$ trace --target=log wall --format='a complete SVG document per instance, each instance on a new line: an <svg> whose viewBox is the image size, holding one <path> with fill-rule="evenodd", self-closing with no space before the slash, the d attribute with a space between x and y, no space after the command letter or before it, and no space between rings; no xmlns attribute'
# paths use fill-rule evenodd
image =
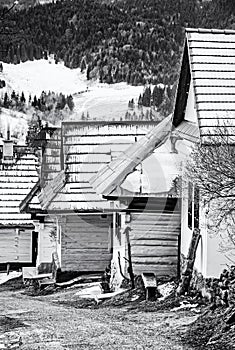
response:
<svg viewBox="0 0 235 350"><path fill-rule="evenodd" d="M111 229L112 215L94 215L74 215L66 216L65 222L62 225L61 257L61 267L62 271L97 272L104 271L105 267L109 265L111 260L111 255L110 251L111 245Z"/></svg>
<svg viewBox="0 0 235 350"><path fill-rule="evenodd" d="M26 229L23 231L19 231L14 228L5 228L0 230L0 263L32 263L32 231Z"/></svg>
<svg viewBox="0 0 235 350"><path fill-rule="evenodd" d="M167 278L176 277L178 272L179 241L180 229L180 213L174 213L147 213L131 214L131 225L132 230L130 233L130 238L132 258L133 268L135 274L140 274L144 272L154 272L158 278Z"/></svg>

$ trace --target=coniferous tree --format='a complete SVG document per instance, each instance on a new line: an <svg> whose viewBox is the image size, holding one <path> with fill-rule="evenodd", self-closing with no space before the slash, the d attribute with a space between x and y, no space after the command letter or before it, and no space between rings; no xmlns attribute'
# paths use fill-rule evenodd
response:
<svg viewBox="0 0 235 350"><path fill-rule="evenodd" d="M142 102L143 106L148 107L152 106L151 105L151 89L150 87L146 87L143 94Z"/></svg>
<svg viewBox="0 0 235 350"><path fill-rule="evenodd" d="M21 50L20 54L21 60L22 62L26 62L28 59L28 58L25 45L24 42L21 46Z"/></svg>
<svg viewBox="0 0 235 350"><path fill-rule="evenodd" d="M68 95L70 96L67 96L66 102L69 107L72 112L74 108L74 104L72 95Z"/></svg>
<svg viewBox="0 0 235 350"><path fill-rule="evenodd" d="M26 101L23 91L20 98L21 103L23 103L23 105Z"/></svg>
<svg viewBox="0 0 235 350"><path fill-rule="evenodd" d="M8 108L9 106L9 100L7 92L6 92L4 96L4 102L3 103L4 107Z"/></svg>

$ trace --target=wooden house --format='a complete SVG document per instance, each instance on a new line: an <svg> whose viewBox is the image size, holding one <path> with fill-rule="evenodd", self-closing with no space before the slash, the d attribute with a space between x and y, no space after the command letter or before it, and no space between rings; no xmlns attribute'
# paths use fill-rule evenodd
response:
<svg viewBox="0 0 235 350"><path fill-rule="evenodd" d="M228 134L232 136L235 125L234 113L235 109L235 31L229 30L203 29L187 29L177 94L173 119L173 136L185 139L194 135L198 140L194 142L204 143L209 142L208 136L217 135L220 131L220 126L225 127ZM182 242L181 251L186 256L192 231L195 227L199 226L202 236L197 255L196 267L206 276L218 276L222 270L229 262L223 253L220 252L220 237L212 237L208 234L206 209L201 202L198 204L198 197L197 188L192 184L184 183L183 187L182 202L182 210L185 214L182 218ZM180 142L181 141L177 141L176 148Z"/></svg>
<svg viewBox="0 0 235 350"><path fill-rule="evenodd" d="M39 222L41 236L47 236L50 228L55 228L56 250L62 271L91 272L102 272L110 263L112 258L113 234L116 229L117 223L116 212L126 207L124 204L106 200L99 194L95 190L90 183L90 179L105 165L125 153L130 144L136 143L158 123L154 121L127 121L123 122L95 121L83 121L79 122L63 122L60 129L55 132L46 146L42 160L40 184L30 194L22 204L21 209L33 213L33 201L37 205L37 192L41 208L40 211L36 210L34 219Z"/></svg>
<svg viewBox="0 0 235 350"><path fill-rule="evenodd" d="M0 140L0 269L6 269L6 264L10 264L10 268L18 268L24 266L35 266L38 252L38 235L36 231L30 214L20 212L19 207L20 203L31 190L38 180L37 164L37 159L33 153L25 146L21 146L15 145L8 135L8 140Z"/></svg>
<svg viewBox="0 0 235 350"><path fill-rule="evenodd" d="M133 183L134 170L140 165L149 161L152 165L151 157L155 156L160 168L148 172L157 181L169 178L173 181L181 178L180 193L174 193L170 187L161 193L159 187L153 194L151 186L146 194L148 200L154 197L158 208L161 195L167 203L178 197L178 204L174 207L160 208L160 220L156 223L157 217L156 213L151 216L145 207L141 216L136 219L134 211L138 212L138 208L143 200L144 191L131 191L134 199L126 212L131 214L128 220L131 228L130 237L132 248L134 272L151 271L158 276L162 268L166 275L170 275L170 266L175 267L171 271L176 271L176 251L173 247L178 247L179 251L183 256L187 256L194 228L200 229L201 237L195 263L196 268L206 276L217 276L225 266L227 261L224 255L219 252L219 239L208 236L207 227L206 209L200 201L198 190L184 175L184 165L190 155L193 144L208 142L208 137L218 133L218 127L225 126L228 133L232 135L235 124L234 120L235 100L235 59L235 31L217 30L187 29L174 112L171 121L172 128L167 141L162 145L156 147L155 141L162 137L158 127L154 129L142 141L147 147L142 147L141 142L131 146L126 157L120 157L99 171L97 175L92 178L91 183L98 193L102 193L107 199L115 198L122 203L124 197L123 192L129 180L129 189ZM171 170L163 167L166 161L174 169L175 177L169 176ZM158 231L165 232L157 244ZM116 247L120 256L121 244L117 242ZM126 243L124 238L123 254L126 258L125 247ZM160 249L161 259L158 255L158 243L161 247ZM178 243L176 243L177 229L178 231ZM167 221L168 229L163 225ZM174 231L175 241L171 235ZM167 248L163 248L163 241ZM170 157L171 152L175 155Z"/></svg>

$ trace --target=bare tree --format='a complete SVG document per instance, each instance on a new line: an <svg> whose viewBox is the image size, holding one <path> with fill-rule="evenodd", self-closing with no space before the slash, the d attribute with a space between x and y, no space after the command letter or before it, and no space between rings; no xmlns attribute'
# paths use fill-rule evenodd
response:
<svg viewBox="0 0 235 350"><path fill-rule="evenodd" d="M235 127L231 126L217 127L213 133L213 135L209 135L202 144L197 144L194 148L191 157L187 167L188 176L200 188L200 196L207 210L208 224L209 232L218 234L223 238L221 248L231 256L235 254Z"/></svg>

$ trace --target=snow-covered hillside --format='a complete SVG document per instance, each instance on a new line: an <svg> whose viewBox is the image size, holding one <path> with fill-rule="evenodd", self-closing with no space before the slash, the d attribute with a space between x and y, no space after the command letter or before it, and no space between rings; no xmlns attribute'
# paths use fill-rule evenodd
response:
<svg viewBox="0 0 235 350"><path fill-rule="evenodd" d="M119 119L124 116L127 109L128 101L133 98L136 100L143 91L143 87L139 86L130 86L125 83L120 83L111 85L98 83L97 81L86 81L86 74L82 74L79 69L70 69L64 66L63 63L55 64L53 59L46 60L30 61L16 65L3 63L3 73L0 73L0 79L4 79L7 85L5 89L1 89L2 93L14 90L20 93L24 91L26 98L29 94L39 96L43 90L48 91L61 92L67 95L72 94L74 98L75 107L74 112L73 119L79 119L82 112L89 111L90 117L98 119Z"/></svg>

